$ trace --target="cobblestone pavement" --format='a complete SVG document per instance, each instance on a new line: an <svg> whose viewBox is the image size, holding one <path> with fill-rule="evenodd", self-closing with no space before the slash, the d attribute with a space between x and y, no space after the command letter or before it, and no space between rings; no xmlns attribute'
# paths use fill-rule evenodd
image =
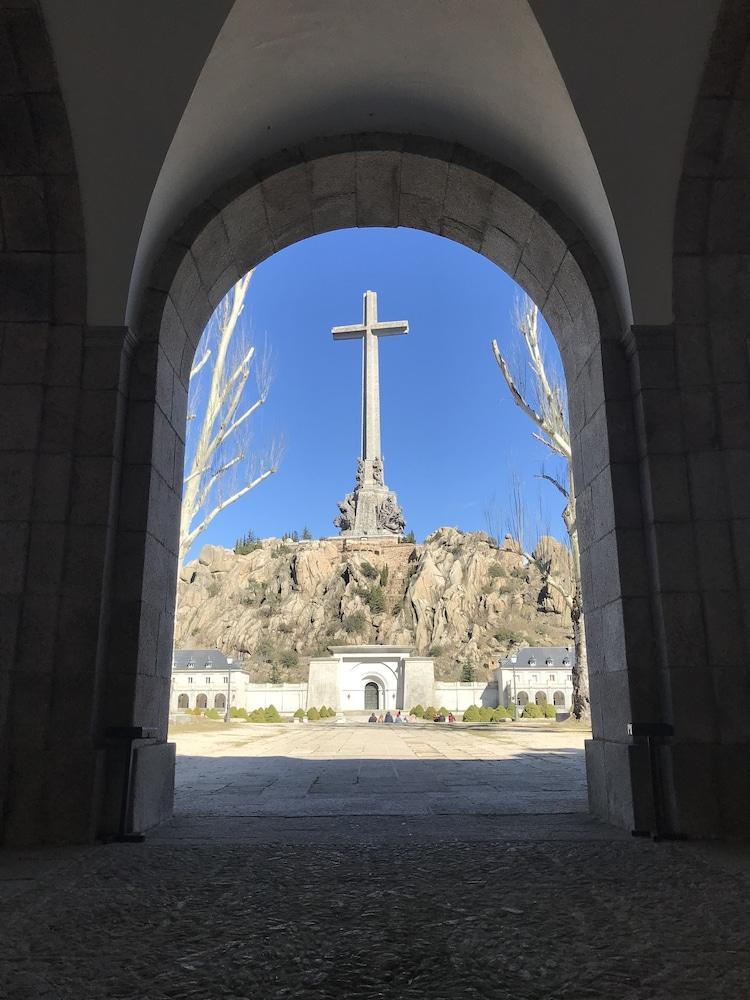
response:
<svg viewBox="0 0 750 1000"><path fill-rule="evenodd" d="M638 840L595 823L581 812L549 813L370 815L184 815L150 835L144 844L0 854L0 999L5 1000L170 1000L214 998L285 1000L405 998L523 1000L744 1000L750 993L750 878L746 852L727 857L710 848Z"/></svg>

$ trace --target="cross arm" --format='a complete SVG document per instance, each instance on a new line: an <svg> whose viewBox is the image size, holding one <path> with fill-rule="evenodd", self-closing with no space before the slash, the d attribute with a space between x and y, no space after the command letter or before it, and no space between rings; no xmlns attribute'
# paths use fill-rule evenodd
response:
<svg viewBox="0 0 750 1000"><path fill-rule="evenodd" d="M341 326L332 328L332 335L335 340L360 339L364 337L367 329L361 325L355 326Z"/></svg>
<svg viewBox="0 0 750 1000"><path fill-rule="evenodd" d="M385 322L372 324L371 329L373 334L377 336L382 336L403 335L408 334L408 322Z"/></svg>

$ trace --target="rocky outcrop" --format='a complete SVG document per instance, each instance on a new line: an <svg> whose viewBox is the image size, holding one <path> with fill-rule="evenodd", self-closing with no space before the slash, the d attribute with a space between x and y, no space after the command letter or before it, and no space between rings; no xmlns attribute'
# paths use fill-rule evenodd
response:
<svg viewBox="0 0 750 1000"><path fill-rule="evenodd" d="M376 642L414 645L417 653L434 655L440 679L457 679L466 664L479 677L516 644L569 644L572 631L569 614L557 591L545 588L539 571L525 561L509 538L499 548L485 533L465 533L453 528L440 528L419 545L398 543L390 538L367 541L336 539L296 542L265 539L244 556L216 546L205 546L196 560L184 566L179 578L175 644L179 648L214 647L253 662L259 676L272 674L276 679L293 680L305 675L307 657L324 654L330 644ZM569 563L566 548L548 537L539 542L558 580L569 580Z"/></svg>

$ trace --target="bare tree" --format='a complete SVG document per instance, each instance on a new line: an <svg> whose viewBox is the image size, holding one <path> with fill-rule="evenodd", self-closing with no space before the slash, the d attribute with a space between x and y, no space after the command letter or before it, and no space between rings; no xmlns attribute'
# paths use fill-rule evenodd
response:
<svg viewBox="0 0 750 1000"><path fill-rule="evenodd" d="M248 272L222 301L202 339L203 354L191 370L185 473L181 516L179 558L181 563L198 537L219 514L277 471L279 447L272 446L266 454L255 453L250 446L250 419L266 401L271 381L270 365L267 355L258 357L241 320L252 272ZM256 392L250 402L245 394L254 371Z"/></svg>
<svg viewBox="0 0 750 1000"><path fill-rule="evenodd" d="M521 555L537 566L546 585L558 592L570 610L576 659L573 669L573 711L576 718L589 718L590 703L586 645L581 587L580 554L567 400L563 375L549 374L540 342L538 308L527 296L516 305L515 325L523 340L525 363L514 365L514 372L500 351L497 340L492 341L493 354L514 401L536 426L533 436L565 463L565 476L557 477L542 470L540 477L555 487L566 500L562 515L568 537L571 560L571 584L554 576L550 557L539 546L532 552L525 551L524 510L523 497L519 481L515 480L509 517L512 535L518 539Z"/></svg>

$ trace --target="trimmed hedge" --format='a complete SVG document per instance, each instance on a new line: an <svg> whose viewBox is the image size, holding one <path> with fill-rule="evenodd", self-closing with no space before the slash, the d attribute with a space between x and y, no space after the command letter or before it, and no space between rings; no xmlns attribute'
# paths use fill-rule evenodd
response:
<svg viewBox="0 0 750 1000"><path fill-rule="evenodd" d="M545 707L545 717L551 719L556 719L556 711L555 706L551 704L547 704Z"/></svg>
<svg viewBox="0 0 750 1000"><path fill-rule="evenodd" d="M305 710L301 708L298 708L294 713L293 717L296 718L300 718L300 719L305 717Z"/></svg>
<svg viewBox="0 0 750 1000"><path fill-rule="evenodd" d="M314 707L312 707L307 710L307 716L308 720L312 721L316 721L320 719L320 713L318 709Z"/></svg>
<svg viewBox="0 0 750 1000"><path fill-rule="evenodd" d="M524 708L522 718L535 719L544 718L545 714L543 707L529 702Z"/></svg>
<svg viewBox="0 0 750 1000"><path fill-rule="evenodd" d="M422 704L418 704L412 708L410 714L412 714L418 718L422 718L425 713L424 707L420 705Z"/></svg>
<svg viewBox="0 0 750 1000"><path fill-rule="evenodd" d="M463 712L463 721L468 722L477 722L481 721L480 711L477 705L472 704Z"/></svg>

